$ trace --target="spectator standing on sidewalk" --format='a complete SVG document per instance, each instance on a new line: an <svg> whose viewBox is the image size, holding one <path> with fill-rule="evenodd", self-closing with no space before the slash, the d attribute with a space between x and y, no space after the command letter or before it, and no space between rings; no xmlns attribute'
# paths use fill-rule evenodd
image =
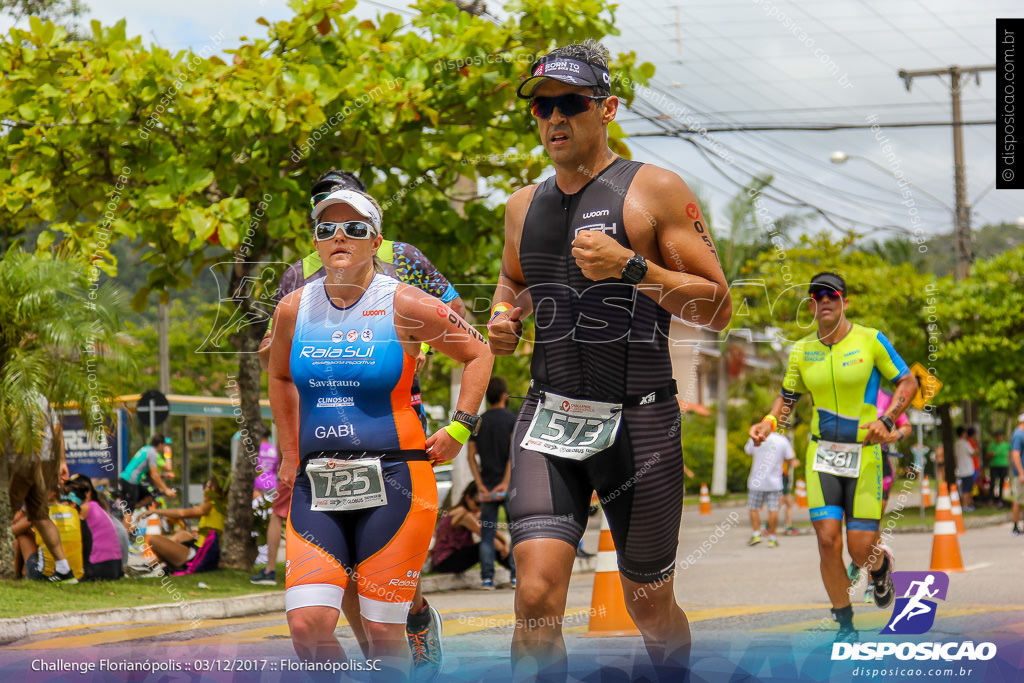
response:
<svg viewBox="0 0 1024 683"><path fill-rule="evenodd" d="M1011 437L1010 452L1012 504L1013 536L1019 536L1024 535L1024 528L1020 524L1020 508L1024 501L1024 464L1021 459L1024 455L1024 411L1017 418L1018 425Z"/></svg>
<svg viewBox="0 0 1024 683"><path fill-rule="evenodd" d="M1010 445L1006 438L1005 430L999 430L994 433L995 442L988 447L988 463L991 479L991 503L1001 508L1005 507L1006 502L1003 498L1003 488L1008 479L1008 473Z"/></svg>
<svg viewBox="0 0 1024 683"><path fill-rule="evenodd" d="M503 377L493 377L489 382L486 393L486 398L489 408L482 416L479 433L468 441L468 462L479 492L480 510L480 532L479 557L482 585L485 590L494 590L495 537L497 529L499 508L505 508L506 520L508 515L506 499L510 477L510 442L517 415L506 407L509 396L507 382ZM515 586L515 567L511 563L512 582Z"/></svg>
<svg viewBox="0 0 1024 683"><path fill-rule="evenodd" d="M975 448L966 437L966 428L961 426L956 429L957 440L954 445L955 467L955 475L965 512L974 512L974 507L972 494L975 476L975 469L973 459Z"/></svg>
<svg viewBox="0 0 1024 683"><path fill-rule="evenodd" d="M800 533L793 525L792 517L793 509L796 505L795 497L793 492L795 487L796 473L800 463L799 459L793 454L791 457L784 460L783 465L782 479L783 483L782 495L780 499L780 504L784 509L784 519L785 529L784 533L787 535L797 535Z"/></svg>
<svg viewBox="0 0 1024 683"><path fill-rule="evenodd" d="M753 438L748 440L743 450L752 457L751 471L748 480L748 506L753 533L747 545L753 546L762 542L760 508L766 505L768 512L768 547L774 547L778 545L776 533L778 518L778 507L783 488L782 476L783 462L795 458L794 452L788 440L778 432L773 432L758 446L754 445Z"/></svg>

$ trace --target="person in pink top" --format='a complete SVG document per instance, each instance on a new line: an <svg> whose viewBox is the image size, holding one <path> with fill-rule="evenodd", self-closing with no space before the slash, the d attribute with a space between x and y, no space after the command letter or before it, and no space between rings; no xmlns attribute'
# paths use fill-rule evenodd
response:
<svg viewBox="0 0 1024 683"><path fill-rule="evenodd" d="M257 473L254 483L254 498L263 497L272 501L274 497L272 493L277 489L277 474L279 463L277 449L271 441L269 434L265 434L262 439L258 456Z"/></svg>
<svg viewBox="0 0 1024 683"><path fill-rule="evenodd" d="M883 496L882 513L884 514L887 505L889 494L895 475L894 461L898 459L898 454L893 455L894 449L891 443L882 443L881 447L883 459ZM879 416L885 414L891 403L892 395L879 387L876 406ZM895 421L896 429L899 433L898 441L911 435L912 429L905 412Z"/></svg>
<svg viewBox="0 0 1024 683"><path fill-rule="evenodd" d="M84 567L85 572L83 580L112 580L121 578L124 574L122 548L115 526L116 522L98 500L98 495L89 477L77 473L66 484L66 492L64 497L78 506L81 521Z"/></svg>
<svg viewBox="0 0 1024 683"><path fill-rule="evenodd" d="M895 462L899 456L891 454L892 443L880 443L883 463L883 489L882 514L884 515L888 500L891 487L895 477ZM891 403L892 395L879 387L876 405L878 416L885 415ZM912 432L912 428L904 411L895 422L896 430L899 434L898 441L909 436ZM852 560L847 570L852 586L856 584L859 578L860 567ZM869 581L866 589L865 602L871 602L872 588Z"/></svg>

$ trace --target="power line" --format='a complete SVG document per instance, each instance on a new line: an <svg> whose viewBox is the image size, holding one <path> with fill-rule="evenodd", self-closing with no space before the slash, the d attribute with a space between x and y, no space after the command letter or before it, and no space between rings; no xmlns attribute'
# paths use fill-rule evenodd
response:
<svg viewBox="0 0 1024 683"><path fill-rule="evenodd" d="M800 131L822 131L870 129L875 125L883 125L887 128L949 127L980 126L995 126L995 119L983 121L962 121L957 123L943 122L887 122L883 124L802 124L778 125L731 125L727 126L703 125L700 127L710 133L743 132ZM633 137L654 137L664 135L661 133L636 133ZM692 134L688 130L685 134Z"/></svg>

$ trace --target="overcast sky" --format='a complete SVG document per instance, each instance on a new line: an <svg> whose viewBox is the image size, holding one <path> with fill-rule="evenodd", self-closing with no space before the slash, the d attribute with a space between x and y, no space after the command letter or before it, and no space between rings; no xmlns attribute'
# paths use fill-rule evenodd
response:
<svg viewBox="0 0 1024 683"><path fill-rule="evenodd" d="M952 134L951 127L891 128L897 122L949 122L951 118L949 79L915 78L908 93L897 71L995 65L995 17L1024 16L1021 0L832 0L812 3L789 0L691 0L683 2L623 0L615 18L622 35L606 40L613 52L632 51L658 68L651 90L619 117L628 132L636 134L683 128L695 122L710 128L737 125L801 126L827 124L879 124L881 130L720 132L694 138L707 152L706 156L691 143L668 137L630 137L634 158L674 169L701 194L707 212L719 217L724 204L752 174L768 172L776 176L774 198L822 210L835 225L868 234L881 225L908 232L919 226L926 236L951 230L954 199ZM236 46L241 35L261 35L265 30L253 22L260 15L274 21L291 14L284 0L139 2L88 0L91 16L107 24L126 17L129 31L172 49L201 48L217 34L224 36L220 48ZM1024 218L1024 191L992 190L995 174L995 126L964 127L968 193L973 225ZM995 119L995 75L988 71L962 89L964 121L989 121ZM894 163L912 184L913 198L921 222L915 225L892 174ZM408 5L395 0L360 3L357 13L372 15L388 7L409 17ZM811 210L773 201L766 205L774 213ZM853 157L844 165L831 164L828 157L838 149ZM876 133L890 144L888 159ZM487 6L501 16L501 5L492 1ZM827 221L819 218L812 225L825 227Z"/></svg>

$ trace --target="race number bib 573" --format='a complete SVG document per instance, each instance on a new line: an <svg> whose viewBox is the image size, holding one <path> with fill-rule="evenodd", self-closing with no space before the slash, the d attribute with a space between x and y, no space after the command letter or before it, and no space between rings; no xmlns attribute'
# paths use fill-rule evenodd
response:
<svg viewBox="0 0 1024 683"><path fill-rule="evenodd" d="M311 485L311 510L326 511L348 511L380 506L387 503L386 491L384 487L380 461L374 458L346 460L342 459L323 458L312 460L307 464L305 471Z"/></svg>
<svg viewBox="0 0 1024 683"><path fill-rule="evenodd" d="M860 465L860 459L862 447L860 443L842 443L819 440L813 464L813 470L833 474L837 476L855 478L859 475Z"/></svg>
<svg viewBox="0 0 1024 683"><path fill-rule="evenodd" d="M570 398L546 391L542 396L528 430L521 443L523 448L573 460L581 461L609 447L614 442L621 423L622 409L621 404Z"/></svg>

